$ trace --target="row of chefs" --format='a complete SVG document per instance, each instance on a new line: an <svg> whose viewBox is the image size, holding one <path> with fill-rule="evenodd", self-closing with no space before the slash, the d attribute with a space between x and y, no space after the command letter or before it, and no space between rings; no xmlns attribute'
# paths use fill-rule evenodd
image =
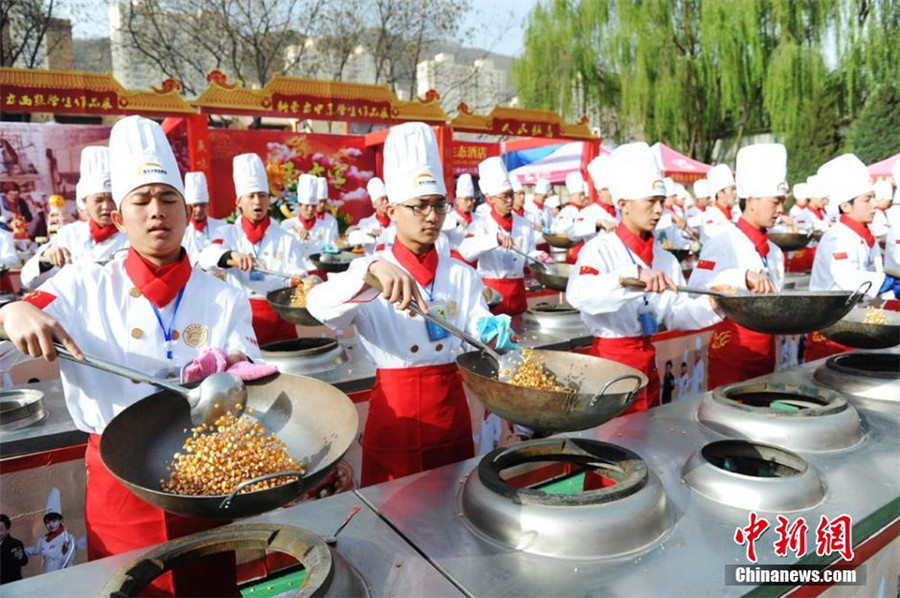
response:
<svg viewBox="0 0 900 598"><path fill-rule="evenodd" d="M453 257L442 230L450 210L434 132L421 122L392 127L385 142L383 195L375 197L377 228L361 225L356 234L372 238L370 253L310 291L307 307L316 318L336 330L354 324L363 347L377 368L363 440L362 484L372 484L473 456L468 406L453 362L463 344L405 310L412 300L497 348L513 343L508 314L524 310L523 252L546 262L535 225L513 211L513 188L501 160L492 157L479 166L480 184L490 207L486 215L471 219ZM258 341L272 330L257 305L271 280L251 272L254 259L269 267L304 273L299 241L269 220L264 167L252 154L235 158L235 180L241 217L198 252L201 266L226 272L230 285L195 267L183 246L186 230L203 228L192 222L176 161L159 125L139 117L127 117L113 127L108 155L109 191L87 195L88 233L104 226L93 214L105 214L127 244L127 256L104 265L70 258L42 273L48 278L31 294L0 309L0 322L20 351L54 358L53 337L76 354L94 354L147 372L170 373L214 348L226 351L229 362L259 358ZM660 171L646 143L621 145L610 157L607 188L616 202L618 223L607 233L597 235L582 246L566 294L595 337L594 354L629 364L647 373L651 382L632 409L645 409L659 402L658 378L650 336L663 321L668 329L695 329L717 324L733 338L709 359L711 385L759 374L774 363L773 340L723 322L711 301L674 292L683 279L678 262L652 236L664 213L665 189ZM145 546L209 527L209 523L163 513L132 496L105 468L99 457L99 434L117 413L155 390L65 362L61 371L67 406L78 427L88 433L86 514L90 559ZM765 234L781 212L786 193L784 147L760 144L740 150L736 186L744 212L731 234L718 236L707 243L691 284L774 292L784 280L784 258ZM881 256L849 219L872 206L871 185L860 176L853 156L844 156L827 165L848 221L840 224L860 239L838 238L849 257L831 259L833 285L848 284L849 275L873 281L873 294L895 292L896 281L881 271ZM214 575L204 576L195 570L167 575L153 584L158 592L229 594L222 562L213 562ZM485 283L502 293L501 315L490 313L481 292ZM310 206L314 184L308 177L298 187ZM645 288L638 291L622 284L623 277L639 278ZM378 278L381 293L365 282L367 274ZM81 242L90 248L99 243L91 234ZM92 212L95 201L113 204ZM477 261L477 271L463 261Z"/></svg>

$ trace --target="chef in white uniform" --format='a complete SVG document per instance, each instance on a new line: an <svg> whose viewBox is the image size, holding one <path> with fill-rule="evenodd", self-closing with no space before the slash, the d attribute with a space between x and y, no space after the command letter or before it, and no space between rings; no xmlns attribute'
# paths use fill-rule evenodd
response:
<svg viewBox="0 0 900 598"><path fill-rule="evenodd" d="M652 233L662 213L662 204L665 192L660 169L652 152L645 142L621 145L612 152L610 188L622 218L614 233L598 235L584 245L565 291L569 303L580 311L582 320L595 338L590 352L596 356L617 361L638 369L648 376L648 384L628 411L644 410L660 403L660 379L656 362L656 350L650 338L663 322L668 330L704 328L720 320L706 297L695 298L672 291L684 281L679 262L656 241ZM644 290L622 285L625 278L638 279L647 285Z"/></svg>
<svg viewBox="0 0 900 598"><path fill-rule="evenodd" d="M805 221L806 217L804 213L809 202L809 187L805 181L794 185L791 191L795 200L794 204L790 209L788 214L798 228L808 229L812 224Z"/></svg>
<svg viewBox="0 0 900 598"><path fill-rule="evenodd" d="M63 226L51 240L39 248L23 267L21 274L21 286L26 289L34 289L57 273L62 266L78 261L97 261L104 260L127 248L127 239L112 222L111 214L116 209L110 193L111 185L108 147L89 146L82 149L79 181L76 186L76 197L84 204L89 220L74 222Z"/></svg>
<svg viewBox="0 0 900 598"><path fill-rule="evenodd" d="M575 219L573 229L573 236L586 239L593 238L597 233L614 231L620 218L615 206L609 189L610 171L610 154L604 154L593 159L588 165L587 169L597 195L596 201L584 207Z"/></svg>
<svg viewBox="0 0 900 598"><path fill-rule="evenodd" d="M474 184L470 174L464 173L457 179L455 193L454 209L446 216L441 230L448 238L451 254L458 259L462 259L458 249L464 238L474 218L472 211L474 206L475 196ZM474 267L474 262L468 265Z"/></svg>
<svg viewBox="0 0 900 598"><path fill-rule="evenodd" d="M207 181L204 172L186 172L185 177L185 201L191 211L191 217L189 225L186 229L182 245L187 250L192 263L196 265L201 253L210 243L221 242L226 231L230 226L227 222L209 217L209 194Z"/></svg>
<svg viewBox="0 0 900 598"><path fill-rule="evenodd" d="M281 228L296 238L301 246L304 258L312 254L320 253L324 250L334 248L334 243L337 239L337 226L336 221L329 213L330 221L324 217L320 218L317 211L324 185L327 196L327 189L326 178L303 174L298 178L297 195L297 215L281 221ZM304 262L304 267L311 268L311 264Z"/></svg>
<svg viewBox="0 0 900 598"><path fill-rule="evenodd" d="M678 190L674 180L666 176L663 180L666 195L663 207L663 214L659 221L655 234L664 248L677 250L688 249L692 243L691 234L688 228L684 210L677 195Z"/></svg>
<svg viewBox="0 0 900 598"><path fill-rule="evenodd" d="M348 232L348 244L355 246L362 246L367 256L389 248L393 243L395 232L395 228L390 218L387 214L388 198L385 184L379 177L372 177L367 184L367 192L370 198L374 211L372 215L360 220L352 231Z"/></svg>
<svg viewBox="0 0 900 598"><path fill-rule="evenodd" d="M76 546L77 542L74 536L64 527L59 488L52 487L49 494L43 520L47 533L40 538L35 546L26 548L25 552L30 556L41 556L44 561L44 573L56 571L73 566L76 548L84 548L84 546Z"/></svg>
<svg viewBox="0 0 900 598"><path fill-rule="evenodd" d="M0 229L0 267L10 269L15 267L19 264L19 260L14 241L13 235L5 230Z"/></svg>
<svg viewBox="0 0 900 598"><path fill-rule="evenodd" d="M323 237L323 243L334 244L338 238L339 234L339 227L336 219L329 210L330 199L328 189L328 182L326 177L316 177L317 183L317 202L315 214L317 220L322 221L328 231Z"/></svg>
<svg viewBox="0 0 900 598"><path fill-rule="evenodd" d="M568 201L562 208L551 224L551 233L559 235L566 235L573 239L576 238L575 229L575 222L587 204L587 196L584 192L584 187L585 181L580 171L567 173L565 184L569 197Z"/></svg>
<svg viewBox="0 0 900 598"><path fill-rule="evenodd" d="M886 235L890 226L887 215L887 210L890 206L892 202L893 189L891 185L888 181L882 180L874 183L874 188L876 207L872 222L869 227L875 237L880 239Z"/></svg>
<svg viewBox="0 0 900 598"><path fill-rule="evenodd" d="M701 243L705 245L715 236L722 232L733 232L732 211L737 201L737 196L734 176L727 164L720 164L711 168L707 174L710 196L713 200L713 204L704 212L703 224L701 230Z"/></svg>
<svg viewBox="0 0 900 598"><path fill-rule="evenodd" d="M709 186L708 182L705 178L695 181L692 188L695 200L693 205L687 208L685 212L685 216L689 227L697 231L702 231L705 212L709 206Z"/></svg>

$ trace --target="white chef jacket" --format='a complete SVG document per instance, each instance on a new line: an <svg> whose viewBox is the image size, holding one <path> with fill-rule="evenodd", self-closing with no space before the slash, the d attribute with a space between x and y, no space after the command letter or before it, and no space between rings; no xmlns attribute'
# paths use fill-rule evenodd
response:
<svg viewBox="0 0 900 598"><path fill-rule="evenodd" d="M540 207L531 199L526 198L524 206L525 213L527 218L542 231L549 230L553 218L548 209Z"/></svg>
<svg viewBox="0 0 900 598"><path fill-rule="evenodd" d="M900 269L900 226L892 226L889 230L886 236L885 241L884 268Z"/></svg>
<svg viewBox="0 0 900 598"><path fill-rule="evenodd" d="M550 229L553 234L558 235L565 235L571 238L576 238L575 226L575 222L581 214L588 206L579 208L573 204L569 203L560 209L559 213L552 220L550 224Z"/></svg>
<svg viewBox="0 0 900 598"><path fill-rule="evenodd" d="M489 216L491 211L492 205L488 201L484 201L484 202L480 204L475 208L474 213L479 216Z"/></svg>
<svg viewBox="0 0 900 598"><path fill-rule="evenodd" d="M700 228L701 242L704 246L714 237L723 232L733 233L735 228L734 223L723 214L721 210L715 205L711 205L703 212L702 225Z"/></svg>
<svg viewBox="0 0 900 598"><path fill-rule="evenodd" d="M797 219L801 217L802 212L806 210L806 206L801 207L795 203L788 212L788 216L796 223Z"/></svg>
<svg viewBox="0 0 900 598"><path fill-rule="evenodd" d="M200 253L199 265L205 270L218 274L225 273L226 281L233 286L249 293L251 299L264 299L267 292L288 286L290 282L282 277L266 275L260 280L251 280L251 274L235 268L220 269L218 265L219 259L229 250L254 256L262 267L290 274L297 272L306 272L310 269L305 260L307 254L295 238L280 228L274 220L270 222L262 239L255 245L250 243L243 231L240 216L232 226L226 229L222 244L211 244Z"/></svg>
<svg viewBox="0 0 900 598"><path fill-rule="evenodd" d="M464 238L470 226L463 217L455 210L447 214L442 225L442 233L447 237L451 249L458 249ZM481 217L473 215L473 224L475 219Z"/></svg>
<svg viewBox="0 0 900 598"><path fill-rule="evenodd" d="M467 234L460 245L458 251L465 260L471 262L478 261L477 272L483 279L516 279L524 277L525 258L514 252L500 248L497 236L501 232L505 233L489 212L487 216L476 218L470 226ZM513 223L510 234L517 248L533 257L537 257L541 252L535 249L539 233L533 229L530 222L525 218L512 213Z"/></svg>
<svg viewBox="0 0 900 598"><path fill-rule="evenodd" d="M813 264L809 287L811 291L845 290L856 291L866 280L872 283L865 296L876 297L885 278L880 244L876 241L870 249L863 239L854 231L839 221L824 234L820 241ZM884 294L890 298L891 291Z"/></svg>
<svg viewBox="0 0 900 598"><path fill-rule="evenodd" d="M385 260L401 267L390 250L373 257L357 258L346 272L330 275L328 281L314 287L307 296L307 308L314 317L332 329L340 330L354 323L363 347L377 368L400 368L452 364L459 353L472 349L463 347L464 342L452 335L437 341L429 340L424 319L419 316L410 317L408 311L401 312L382 298L378 292L364 285L364 275L374 259ZM433 284L426 288L418 287L431 309L443 305L448 321L478 338L477 322L482 318L491 316L483 296L483 285L473 269L439 250L439 260Z"/></svg>
<svg viewBox="0 0 900 598"><path fill-rule="evenodd" d="M64 529L59 535L48 541L46 535L42 536L34 547L26 547L25 552L30 556L42 556L44 560L45 572L57 571L72 566L76 549L76 541L74 537L68 530ZM67 551L63 554L63 545L68 543Z"/></svg>
<svg viewBox="0 0 900 598"><path fill-rule="evenodd" d="M807 206L798 211L797 215L794 220L797 227L805 230L824 231L828 230L832 224L827 215L820 218Z"/></svg>
<svg viewBox="0 0 900 598"><path fill-rule="evenodd" d="M8 268L14 268L19 264L19 260L14 241L13 235L6 231L0 229L0 266Z"/></svg>
<svg viewBox="0 0 900 598"><path fill-rule="evenodd" d="M68 265L37 290L56 297L42 309L61 323L86 355L93 355L151 374L173 368L179 369L210 347L221 348L227 352L240 351L252 359L259 356L246 295L199 269L193 271L185 287L172 327L179 335L172 348L173 360L167 359L163 332L150 301L142 296L126 272L124 260L115 260L102 267L90 262ZM142 398L158 391L154 386L141 384L79 364L60 360L60 371L67 407L78 429L99 435L115 415ZM168 324L176 307L174 300L160 310L162 321Z"/></svg>
<svg viewBox="0 0 900 598"><path fill-rule="evenodd" d="M596 225L598 220L602 220L616 225L620 219L620 215L617 208L615 217L611 216L604 208L596 203L593 203L583 208L575 217L572 227L573 237L588 239L593 237L599 232Z"/></svg>
<svg viewBox="0 0 900 598"><path fill-rule="evenodd" d="M767 258L763 260L748 237L735 226L731 234L714 236L703 248L690 278L689 286L708 289L713 286L724 285L747 290L746 279L747 271L766 273L779 291L784 283L785 266L783 251L768 240L769 251Z"/></svg>
<svg viewBox="0 0 900 598"><path fill-rule="evenodd" d="M72 262L103 260L129 247L126 235L120 232L109 237L101 243L96 243L91 239L89 221L77 221L64 226L45 244L41 246L22 268L21 275L21 283L23 288L30 290L38 287L44 282L59 272L60 268L55 267L41 274L40 269L40 256L51 247L58 247L68 249Z"/></svg>
<svg viewBox="0 0 900 598"><path fill-rule="evenodd" d="M701 358L701 360L696 360L694 364L691 379L690 392L690 396L698 395L706 390L705 379L705 365Z"/></svg>
<svg viewBox="0 0 900 598"><path fill-rule="evenodd" d="M659 293L645 293L641 290L622 286L621 278L638 278L638 266L645 269L651 267L629 250L615 233L597 236L582 247L568 283L565 295L569 303L581 312L581 319L594 337L605 338L626 338L643 336L638 313L647 308L668 330L705 328L721 320L706 297L692 298L687 294L669 292ZM669 275L676 284L683 285L684 280L678 260L656 242L653 248L653 268Z"/></svg>
<svg viewBox="0 0 900 598"><path fill-rule="evenodd" d="M685 210L685 217L690 227L698 231L702 229L703 221L705 215L705 211L708 207L701 210L697 205L693 205Z"/></svg>
<svg viewBox="0 0 900 598"><path fill-rule="evenodd" d="M685 218L684 212L679 206L675 206L670 210L665 210L657 224L654 234L659 241L667 240L671 246L670 249L686 249L690 248L692 241L686 232L675 225L674 216Z"/></svg>
<svg viewBox="0 0 900 598"><path fill-rule="evenodd" d="M373 214L365 218L360 219L356 226L356 229L348 232L348 244L354 246L363 246L366 255L371 255L378 251L392 247L396 233L396 229L392 221L387 228L382 227L381 223L377 220L376 214Z"/></svg>
<svg viewBox="0 0 900 598"><path fill-rule="evenodd" d="M316 219L315 223L309 231L309 235L305 241L299 241L310 245L310 253L318 253L327 245L334 245L338 238L338 229L337 222L331 214L326 214L323 219ZM281 228L299 239L298 232L303 229L299 216L286 219L281 222Z"/></svg>
<svg viewBox="0 0 900 598"><path fill-rule="evenodd" d="M195 265L198 263L202 251L212 243L222 243L226 231L230 229L231 225L225 221L207 218L206 224L202 230L198 230L194 228L193 224L189 221L184 234L182 245L188 253L191 263Z"/></svg>
<svg viewBox="0 0 900 598"><path fill-rule="evenodd" d="M874 215L872 222L869 225L870 230L874 236L880 238L887 234L890 225L886 213L880 209L876 209Z"/></svg>

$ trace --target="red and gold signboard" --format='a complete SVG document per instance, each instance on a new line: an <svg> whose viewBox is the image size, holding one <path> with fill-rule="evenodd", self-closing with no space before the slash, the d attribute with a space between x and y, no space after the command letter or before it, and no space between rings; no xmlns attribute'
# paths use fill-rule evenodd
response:
<svg viewBox="0 0 900 598"><path fill-rule="evenodd" d="M320 97L305 95L288 95L275 92L272 96L273 113L288 117L353 122L389 122L393 120L391 103L386 101L369 101L362 99L324 99Z"/></svg>
<svg viewBox="0 0 900 598"><path fill-rule="evenodd" d="M558 124L550 123L519 121L515 120L494 118L491 122L491 133L499 135L556 138L560 137L560 128Z"/></svg>
<svg viewBox="0 0 900 598"><path fill-rule="evenodd" d="M496 156L500 154L499 143L493 142L474 142L453 140L451 148L451 154L452 172L453 176L458 176L465 173L477 175L477 168L479 163L485 159L492 156Z"/></svg>
<svg viewBox="0 0 900 598"><path fill-rule="evenodd" d="M526 137L572 139L597 140L587 125L587 119L583 118L577 123L565 123L559 115L554 112L496 106L488 115L473 114L465 103L458 105L458 114L449 124L454 131L460 131L514 137Z"/></svg>
<svg viewBox="0 0 900 598"><path fill-rule="evenodd" d="M8 111L15 111L65 113L106 112L112 114L118 113L118 95L112 91L101 92L84 90L46 89L40 89L16 86L3 86L2 95L2 109Z"/></svg>

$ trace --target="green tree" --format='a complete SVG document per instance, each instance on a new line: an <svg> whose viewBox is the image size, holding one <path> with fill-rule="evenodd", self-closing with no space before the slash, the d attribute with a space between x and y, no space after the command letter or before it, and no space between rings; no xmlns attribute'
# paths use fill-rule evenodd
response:
<svg viewBox="0 0 900 598"><path fill-rule="evenodd" d="M855 153L863 162L870 164L881 160L900 152L900 93L896 84L891 81L887 81L870 95L851 127L848 136L846 150Z"/></svg>
<svg viewBox="0 0 900 598"><path fill-rule="evenodd" d="M793 133L785 142L788 155L788 180L792 184L803 181L809 176L816 173L818 167L841 153L844 141L842 133L844 124L840 102L840 91L843 83L835 77L826 84L822 94L806 99L799 111Z"/></svg>

